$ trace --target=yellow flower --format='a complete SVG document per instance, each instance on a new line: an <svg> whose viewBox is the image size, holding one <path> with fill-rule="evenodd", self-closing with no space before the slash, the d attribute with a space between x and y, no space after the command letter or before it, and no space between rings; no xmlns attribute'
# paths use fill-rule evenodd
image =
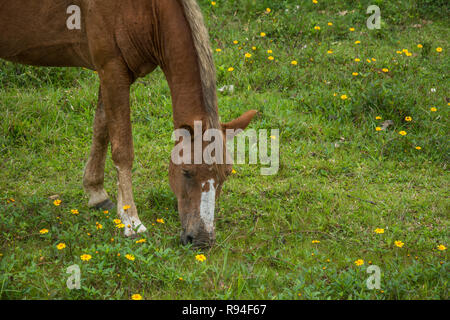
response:
<svg viewBox="0 0 450 320"><path fill-rule="evenodd" d="M359 259L354 262L357 266L360 266L364 264L364 260L360 259Z"/></svg>
<svg viewBox="0 0 450 320"><path fill-rule="evenodd" d="M258 49L254 46L253 45L252 50L256 51L254 50L256 50Z"/></svg>
<svg viewBox="0 0 450 320"><path fill-rule="evenodd" d="M110 211L107 210L103 211L104 214L108 214L109 212Z"/></svg>
<svg viewBox="0 0 450 320"><path fill-rule="evenodd" d="M431 107L430 110L432 112L436 112L437 110L437 108L435 107Z"/></svg>
<svg viewBox="0 0 450 320"><path fill-rule="evenodd" d="M60 205L62 201L58 199L56 200L54 200L53 203L55 206L60 206Z"/></svg>
<svg viewBox="0 0 450 320"><path fill-rule="evenodd" d="M376 119L377 120L381 120L383 118L380 116L376 116L375 120Z"/></svg>
<svg viewBox="0 0 450 320"><path fill-rule="evenodd" d="M348 96L344 94L342 96L341 94L341 99L344 100L348 99Z"/></svg>
<svg viewBox="0 0 450 320"><path fill-rule="evenodd" d="M142 296L139 294L133 294L131 297L132 300L142 300ZM213 5L215 5L215 2L212 2Z"/></svg>
<svg viewBox="0 0 450 320"><path fill-rule="evenodd" d="M353 32L354 30L355 32L355 28L351 27L350 29L349 27L349 31Z"/></svg>
<svg viewBox="0 0 450 320"><path fill-rule="evenodd" d="M362 42L358 40L354 42L356 43L354 44L360 44Z"/></svg>
<svg viewBox="0 0 450 320"><path fill-rule="evenodd" d="M382 128L380 127L376 127L375 130L378 131L382 131Z"/></svg>
<svg viewBox="0 0 450 320"><path fill-rule="evenodd" d="M232 169L232 174L236 174L237 173L235 169Z"/></svg>
<svg viewBox="0 0 450 320"><path fill-rule="evenodd" d="M265 37L266 35L266 33L262 32L260 34L261 37Z"/></svg>
<svg viewBox="0 0 450 320"><path fill-rule="evenodd" d="M269 13L271 12L271 9L270 8L266 8L266 12Z"/></svg>
<svg viewBox="0 0 450 320"><path fill-rule="evenodd" d="M357 76L360 75L356 72L353 72L352 74L353 76Z"/></svg>
<svg viewBox="0 0 450 320"><path fill-rule="evenodd" d="M100 223L96 222L96 229L98 230L103 228L103 227Z"/></svg>
<svg viewBox="0 0 450 320"><path fill-rule="evenodd" d="M412 121L412 117L408 116L406 118L405 116L405 121L409 122Z"/></svg>
<svg viewBox="0 0 450 320"><path fill-rule="evenodd" d="M374 58L370 59L375 62L377 60Z"/></svg>
<svg viewBox="0 0 450 320"><path fill-rule="evenodd" d="M412 56L412 53L408 52L406 52L405 55L409 57L410 56Z"/></svg>
<svg viewBox="0 0 450 320"><path fill-rule="evenodd" d="M371 63L371 60L370 59L366 59L367 63Z"/></svg>
<svg viewBox="0 0 450 320"><path fill-rule="evenodd" d="M396 51L396 53L401 55L403 52L401 51Z"/></svg>
<svg viewBox="0 0 450 320"><path fill-rule="evenodd" d="M84 254L80 256L81 260L85 261L89 261L92 257L92 256L88 254Z"/></svg>
<svg viewBox="0 0 450 320"><path fill-rule="evenodd" d="M328 26L332 26L334 24L332 22L328 22Z"/></svg>
<svg viewBox="0 0 450 320"><path fill-rule="evenodd" d="M444 50L440 47L439 47L435 49L437 50L436 51L439 53L443 51Z"/></svg>
<svg viewBox="0 0 450 320"><path fill-rule="evenodd" d="M312 243L315 244L320 243L320 241L318 240L312 240Z"/></svg>
<svg viewBox="0 0 450 320"><path fill-rule="evenodd" d="M420 150L423 149L419 146L416 146L415 148L416 150Z"/></svg>
<svg viewBox="0 0 450 320"><path fill-rule="evenodd" d="M418 44L417 47L418 48L423 48L423 45L422 44Z"/></svg>
<svg viewBox="0 0 450 320"><path fill-rule="evenodd" d="M233 69L235 68L231 67L229 69L228 67L228 72L231 72L235 70Z"/></svg>
<svg viewBox="0 0 450 320"><path fill-rule="evenodd" d="M362 61L358 58L355 58L354 60L355 62L359 62Z"/></svg>
<svg viewBox="0 0 450 320"><path fill-rule="evenodd" d="M440 245L436 248L438 248L438 250L443 251L447 249L444 245L440 244L442 245Z"/></svg>
<svg viewBox="0 0 450 320"><path fill-rule="evenodd" d="M219 48L218 49L217 47L216 52L221 52L223 50Z"/></svg>
<svg viewBox="0 0 450 320"><path fill-rule="evenodd" d="M162 219L158 219L156 220L158 224L159 223L164 224L164 222L165 224L164 219L160 218Z"/></svg>
<svg viewBox="0 0 450 320"><path fill-rule="evenodd" d="M147 242L146 241L146 239L142 238L144 239L136 240L136 244L143 243Z"/></svg>
<svg viewBox="0 0 450 320"><path fill-rule="evenodd" d="M64 243L60 243L56 246L58 250L62 250L62 249L66 248L66 245Z"/></svg>
<svg viewBox="0 0 450 320"><path fill-rule="evenodd" d="M238 44L240 42L236 40L233 41L234 44Z"/></svg>
<svg viewBox="0 0 450 320"><path fill-rule="evenodd" d="M320 26L315 26L314 29L316 30L320 30L321 29Z"/></svg>
<svg viewBox="0 0 450 320"><path fill-rule="evenodd" d="M134 255L128 254L125 255L125 256L128 260L132 261L136 260L135 259Z"/></svg>
<svg viewBox="0 0 450 320"><path fill-rule="evenodd" d="M121 220L119 219L115 219L112 221L116 224L120 224L121 222Z"/></svg>
<svg viewBox="0 0 450 320"><path fill-rule="evenodd" d="M246 53L245 56L247 58L251 58L252 55L250 53Z"/></svg>
<svg viewBox="0 0 450 320"><path fill-rule="evenodd" d="M79 211L76 209L72 209L71 212L72 214L77 215L79 214Z"/></svg>
<svg viewBox="0 0 450 320"><path fill-rule="evenodd" d="M206 257L202 254L198 255L195 256L197 257L195 257L197 261L203 262L206 261Z"/></svg>
<svg viewBox="0 0 450 320"><path fill-rule="evenodd" d="M377 228L373 231L378 234L383 234L384 233L384 229L380 228Z"/></svg>
<svg viewBox="0 0 450 320"><path fill-rule="evenodd" d="M274 60L274 57L273 56L269 56L268 59L272 61Z"/></svg>
<svg viewBox="0 0 450 320"><path fill-rule="evenodd" d="M272 54L273 52L273 51L269 49L270 50L267 50L268 55L269 54Z"/></svg>
<svg viewBox="0 0 450 320"><path fill-rule="evenodd" d="M384 68L381 70L385 73L389 72L389 69L388 68Z"/></svg>
<svg viewBox="0 0 450 320"><path fill-rule="evenodd" d="M131 206L129 205L125 205L124 207L123 205L123 210L127 211L127 210L131 208Z"/></svg>
<svg viewBox="0 0 450 320"><path fill-rule="evenodd" d="M122 223L118 224L115 226L120 229L125 227L126 226Z"/></svg>
<svg viewBox="0 0 450 320"><path fill-rule="evenodd" d="M328 54L332 54L334 52L332 50L328 50L327 52Z"/></svg>
<svg viewBox="0 0 450 320"><path fill-rule="evenodd" d="M294 60L292 62L291 60L291 65L295 65L294 66L298 64L298 62Z"/></svg>
<svg viewBox="0 0 450 320"><path fill-rule="evenodd" d="M49 230L47 229L43 229L39 231L41 234L45 234L49 232Z"/></svg>
<svg viewBox="0 0 450 320"><path fill-rule="evenodd" d="M179 281L183 281L184 279L181 277L178 278Z"/></svg>
<svg viewBox="0 0 450 320"><path fill-rule="evenodd" d="M403 136L407 135L407 132L405 131L400 131L399 134Z"/></svg>
<svg viewBox="0 0 450 320"><path fill-rule="evenodd" d="M313 0L311 1L315 4L318 4L318 0Z"/></svg>
<svg viewBox="0 0 450 320"><path fill-rule="evenodd" d="M394 242L395 246L400 247L398 248L402 248L404 245L404 243L402 241L398 240Z"/></svg>

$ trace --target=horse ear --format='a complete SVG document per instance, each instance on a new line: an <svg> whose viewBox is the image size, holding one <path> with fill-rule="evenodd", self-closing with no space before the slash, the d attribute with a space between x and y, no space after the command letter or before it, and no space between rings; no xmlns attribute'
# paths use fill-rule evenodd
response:
<svg viewBox="0 0 450 320"><path fill-rule="evenodd" d="M231 139L242 131L245 130L251 121L258 112L257 110L251 110L244 113L244 114L237 118L227 123L223 123L222 125L222 129L224 132L224 134L227 134L227 130L234 130L234 134L233 132L230 136L230 132L228 132L227 139Z"/></svg>

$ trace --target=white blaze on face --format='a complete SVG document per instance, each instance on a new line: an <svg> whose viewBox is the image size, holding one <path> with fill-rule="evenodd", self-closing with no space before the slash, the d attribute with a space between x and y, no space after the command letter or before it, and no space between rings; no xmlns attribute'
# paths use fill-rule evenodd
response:
<svg viewBox="0 0 450 320"><path fill-rule="evenodd" d="M206 183L209 183L209 191L202 192L201 196L200 211L200 216L203 221L205 225L206 231L210 233L213 232L214 226L214 221L215 199L215 195L216 191L214 185L215 182L214 179L209 179ZM202 188L206 185L203 183Z"/></svg>

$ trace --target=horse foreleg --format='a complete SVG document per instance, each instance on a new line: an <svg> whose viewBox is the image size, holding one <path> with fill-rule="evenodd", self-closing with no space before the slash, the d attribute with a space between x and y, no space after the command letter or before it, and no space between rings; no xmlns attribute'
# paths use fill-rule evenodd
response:
<svg viewBox="0 0 450 320"><path fill-rule="evenodd" d="M107 62L99 72L101 84L103 101L105 109L109 138L111 144L112 158L118 174L118 213L121 220L125 227L125 235L130 236L147 230L138 217L137 209L134 202L132 188L132 168L134 156L132 133L130 114L130 103L129 99L132 80L127 67L120 59Z"/></svg>
<svg viewBox="0 0 450 320"><path fill-rule="evenodd" d="M101 209L111 210L115 207L114 203L109 199L107 192L104 189L104 171L108 145L109 141L108 130L105 111L103 103L100 88L98 96L98 104L94 120L92 145L89 158L85 170L83 180L83 185L85 190L89 196L89 206Z"/></svg>

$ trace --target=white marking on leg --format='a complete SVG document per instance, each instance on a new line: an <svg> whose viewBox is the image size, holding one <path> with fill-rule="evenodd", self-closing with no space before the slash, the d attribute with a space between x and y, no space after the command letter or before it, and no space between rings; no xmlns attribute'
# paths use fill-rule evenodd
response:
<svg viewBox="0 0 450 320"><path fill-rule="evenodd" d="M202 192L201 196L200 211L200 216L203 221L205 225L206 231L210 233L213 232L214 226L214 222L215 200L215 193L216 191L214 185L214 178L207 181L209 184L209 191ZM202 187L206 184L203 182Z"/></svg>
<svg viewBox="0 0 450 320"><path fill-rule="evenodd" d="M141 233L147 231L147 229L142 223L139 218L131 217L122 209L120 209L119 215L122 222L125 226L124 231L125 236L130 236L136 233ZM138 229L135 231L136 227Z"/></svg>

